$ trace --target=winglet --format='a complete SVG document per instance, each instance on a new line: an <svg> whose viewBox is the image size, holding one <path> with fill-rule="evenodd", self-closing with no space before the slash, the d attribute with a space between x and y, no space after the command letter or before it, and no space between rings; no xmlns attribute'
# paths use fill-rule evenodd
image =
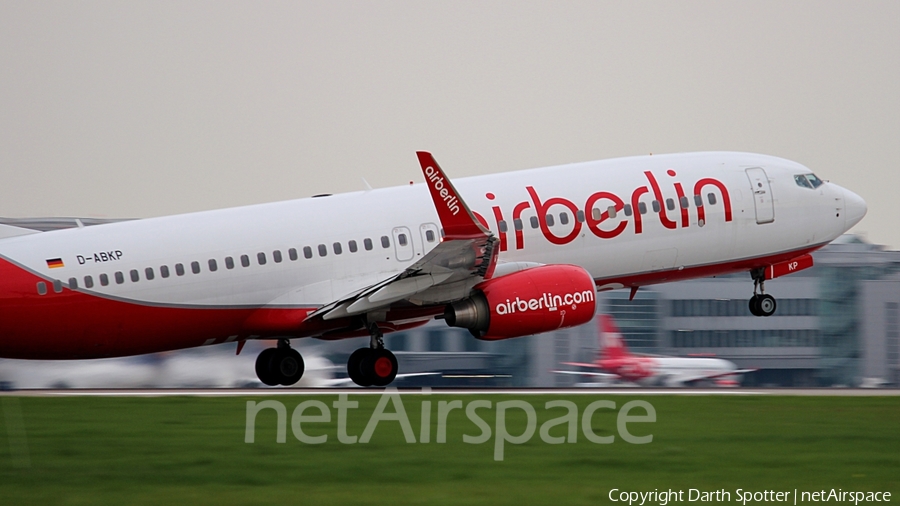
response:
<svg viewBox="0 0 900 506"><path fill-rule="evenodd" d="M445 239L469 239L489 236L490 232L483 227L475 218L473 214L439 166L430 153L419 151L417 155L428 187L443 228Z"/></svg>

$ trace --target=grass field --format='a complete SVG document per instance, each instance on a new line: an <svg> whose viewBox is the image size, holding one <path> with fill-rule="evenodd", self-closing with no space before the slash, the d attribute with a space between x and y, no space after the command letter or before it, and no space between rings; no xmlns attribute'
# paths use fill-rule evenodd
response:
<svg viewBox="0 0 900 506"><path fill-rule="evenodd" d="M671 396L446 396L402 395L402 401L416 439L421 439L421 402L430 401L429 443L407 443L399 421L381 421L368 443L344 444L338 441L336 395L270 397L286 407L286 443L276 443L276 410L264 408L256 417L255 443L245 443L247 401L262 402L266 397L62 398L2 397L6 431L0 431L0 504L427 504L608 504L610 489L642 491L695 488L702 490L844 490L892 492L892 503L900 499L900 399L871 397ZM504 445L503 461L495 460L497 401L522 400L534 407L539 426L527 443ZM436 443L437 403L457 399L465 406L476 399L490 401L493 408L475 411L492 429L492 439L482 444L464 444L462 435L477 436L482 430L459 408L447 415L447 443ZM578 406L577 443L547 444L539 436L540 424L566 414L565 408L545 409L545 402L566 399ZM307 435L328 435L326 444L300 443L291 428L291 414L297 405L312 398L324 402L332 413L330 423L303 423ZM634 398L649 401L656 413L656 422L628 424L633 435L654 437L650 444L625 443L617 427L618 408ZM346 433L361 436L379 401L379 395L350 396L360 407L348 411ZM611 445L587 441L580 420L586 406L601 398L615 402L617 409L598 409L589 422L597 436L617 436ZM526 415L522 409L507 409L505 425L514 437L526 431ZM567 424L550 428L549 436L567 436ZM639 407L631 415L645 414ZM306 416L320 413L312 408Z"/></svg>

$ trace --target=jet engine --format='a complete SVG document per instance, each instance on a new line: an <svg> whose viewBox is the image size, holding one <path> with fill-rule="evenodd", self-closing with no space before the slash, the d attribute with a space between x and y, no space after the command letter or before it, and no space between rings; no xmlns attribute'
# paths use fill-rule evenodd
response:
<svg viewBox="0 0 900 506"><path fill-rule="evenodd" d="M589 273L581 267L573 265L546 265L531 268L484 281L475 287L473 295L465 299L449 304L445 309L444 318L450 326L466 328L477 338L487 340L498 340L535 334L580 325L591 320L595 312L595 284Z"/></svg>

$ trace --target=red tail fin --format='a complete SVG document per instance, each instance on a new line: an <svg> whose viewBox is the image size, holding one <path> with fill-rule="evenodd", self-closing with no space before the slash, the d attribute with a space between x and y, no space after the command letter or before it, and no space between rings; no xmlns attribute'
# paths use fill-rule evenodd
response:
<svg viewBox="0 0 900 506"><path fill-rule="evenodd" d="M601 314L598 320L600 347L600 359L616 359L631 356L623 338L612 317L608 315Z"/></svg>

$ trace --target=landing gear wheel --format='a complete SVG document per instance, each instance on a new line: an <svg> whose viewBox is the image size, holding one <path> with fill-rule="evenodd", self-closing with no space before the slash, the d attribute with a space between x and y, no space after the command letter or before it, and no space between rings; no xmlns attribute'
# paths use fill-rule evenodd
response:
<svg viewBox="0 0 900 506"><path fill-rule="evenodd" d="M361 369L370 377L373 386L383 387L391 383L396 377L398 370L398 363L393 353L386 349L375 349L366 357L362 360Z"/></svg>
<svg viewBox="0 0 900 506"><path fill-rule="evenodd" d="M749 310L752 315L757 316L761 316L759 305L759 301L760 297L755 294L749 299Z"/></svg>
<svg viewBox="0 0 900 506"><path fill-rule="evenodd" d="M286 386L294 385L299 381L303 374L305 369L305 365L301 355L294 349L289 348L287 349L277 349L278 353L273 358L270 363L272 365L280 384Z"/></svg>
<svg viewBox="0 0 900 506"><path fill-rule="evenodd" d="M767 317L772 315L775 313L777 304L775 299L773 296L766 294L758 296L757 301L758 316L763 316Z"/></svg>
<svg viewBox="0 0 900 506"><path fill-rule="evenodd" d="M358 385L364 387L371 386L373 383L371 378L363 372L361 365L365 358L369 356L374 351L370 348L359 348L350 355L347 366L348 374L351 380Z"/></svg>
<svg viewBox="0 0 900 506"><path fill-rule="evenodd" d="M256 361L256 373L261 382L269 386L275 386L280 385L289 386L298 382L305 371L305 365L301 355L295 350L289 347L286 343L276 348L269 348L261 352Z"/></svg>
<svg viewBox="0 0 900 506"><path fill-rule="evenodd" d="M278 348L269 348L262 351L257 358L255 367L257 375L261 382L269 386L275 386L279 384L279 379L276 375L274 370L270 365L274 356L278 353Z"/></svg>

